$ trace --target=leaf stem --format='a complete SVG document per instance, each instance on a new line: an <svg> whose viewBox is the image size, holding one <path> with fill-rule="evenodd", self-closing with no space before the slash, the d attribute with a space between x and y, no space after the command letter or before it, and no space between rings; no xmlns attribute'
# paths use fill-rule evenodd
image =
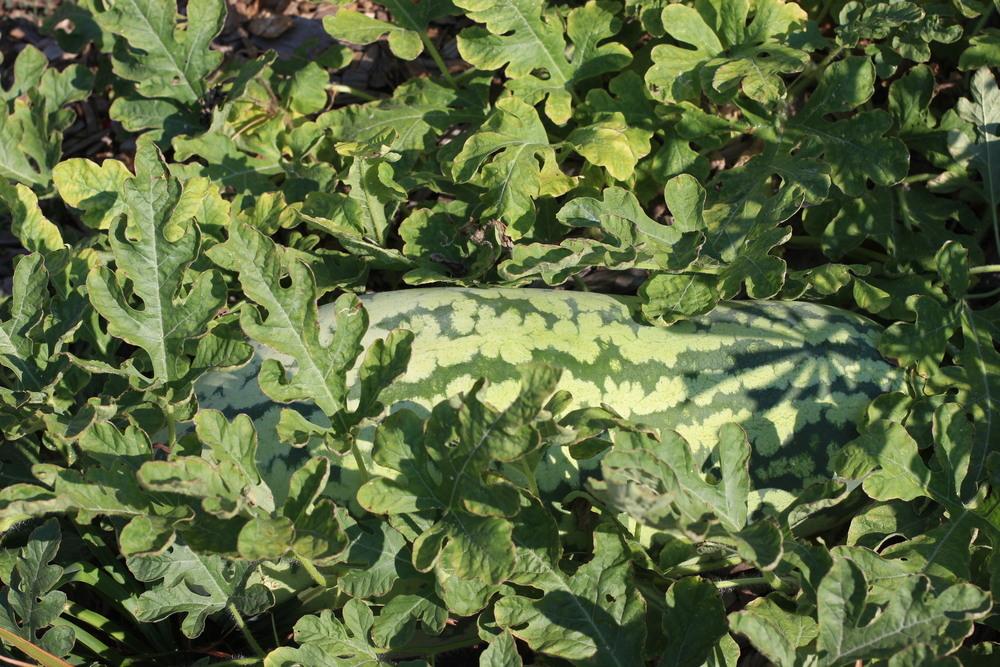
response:
<svg viewBox="0 0 1000 667"><path fill-rule="evenodd" d="M385 98L345 84L334 83L328 85L328 89L336 93L341 93L353 96L366 101L378 101Z"/></svg>
<svg viewBox="0 0 1000 667"><path fill-rule="evenodd" d="M407 647L392 651L389 655L393 658L398 658L414 656L415 657L432 657L439 654L479 644L483 641L479 636L473 624L470 631L466 631L464 634L445 642L428 644L424 646L419 645L411 647Z"/></svg>
<svg viewBox="0 0 1000 667"><path fill-rule="evenodd" d="M771 587L772 583L768 578L760 576L761 577L750 577L734 579L710 581L717 589L724 590L740 588L764 586Z"/></svg>
<svg viewBox="0 0 1000 667"><path fill-rule="evenodd" d="M667 569L663 574L664 576L672 579L690 575L699 574L729 567L733 567L742 563L743 559L736 554L730 556L717 558L709 560L702 557L694 557Z"/></svg>
<svg viewBox="0 0 1000 667"><path fill-rule="evenodd" d="M123 656L84 628L66 618L60 617L53 622L53 626L63 626L71 628L73 630L75 641L84 646L96 656L109 661L113 664L120 664L123 660Z"/></svg>
<svg viewBox="0 0 1000 667"><path fill-rule="evenodd" d="M976 293L970 293L965 296L966 299L981 299L988 298L1000 295L1000 287L995 288L986 292Z"/></svg>
<svg viewBox="0 0 1000 667"><path fill-rule="evenodd" d="M310 577L312 578L315 583L322 587L326 587L328 585L324 576L320 573L316 567L309 559L300 557L298 559L299 563Z"/></svg>
<svg viewBox="0 0 1000 667"><path fill-rule="evenodd" d="M114 640L128 647L137 653L141 653L147 648L134 643L128 630L114 621L75 602L70 602L63 613L67 616L101 631Z"/></svg>
<svg viewBox="0 0 1000 667"><path fill-rule="evenodd" d="M905 177L899 184L914 184L928 181L938 176L938 174L930 173L924 173L920 174L915 174Z"/></svg>
<svg viewBox="0 0 1000 667"><path fill-rule="evenodd" d="M257 656L263 658L265 653L252 634L249 630L244 619L234 603L230 602L226 607L232 616L235 623L243 635L247 643Z"/></svg>
<svg viewBox="0 0 1000 667"><path fill-rule="evenodd" d="M70 663L48 652L40 647L3 627L0 627L0 639L12 645L37 662L44 667L73 667Z"/></svg>
<svg viewBox="0 0 1000 667"><path fill-rule="evenodd" d="M978 34L985 26L991 18L996 7L994 3L990 3L980 16L972 30L969 34L974 35Z"/></svg>
<svg viewBox="0 0 1000 667"><path fill-rule="evenodd" d="M846 252L846 256L855 256L859 258L883 263L888 262L892 259L889 255L865 248L859 247ZM822 249L822 240L816 237L799 235L791 237L784 245Z"/></svg>
<svg viewBox="0 0 1000 667"><path fill-rule="evenodd" d="M426 33L420 32L419 34L427 52L435 63L450 87L454 88L457 87L456 81L452 76L444 60L442 55L435 44Z"/></svg>
<svg viewBox="0 0 1000 667"><path fill-rule="evenodd" d="M788 99L794 99L811 83L819 78L830 64L844 51L844 46L839 46L834 49L825 57L820 62L804 71L791 85L788 89L787 95Z"/></svg>
<svg viewBox="0 0 1000 667"><path fill-rule="evenodd" d="M969 268L969 273L972 275L978 274L995 273L1000 273L1000 264L993 264L989 265L983 265Z"/></svg>

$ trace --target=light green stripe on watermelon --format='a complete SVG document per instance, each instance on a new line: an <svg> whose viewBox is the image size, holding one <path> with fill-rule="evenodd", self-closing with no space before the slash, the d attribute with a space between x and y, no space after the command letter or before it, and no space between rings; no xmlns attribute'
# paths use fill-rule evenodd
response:
<svg viewBox="0 0 1000 667"><path fill-rule="evenodd" d="M399 327L415 332L411 362L406 373L380 399L393 410L408 407L425 414L435 403L470 388L479 376L491 380L481 397L499 408L506 407L517 393L520 365L541 361L564 369L559 388L571 391L576 407L607 404L625 417L655 428L674 428L693 446L696 461L707 458L719 427L726 422L737 421L747 430L753 449L751 472L756 486L794 490L828 474L827 463L832 452L856 435L856 424L872 397L903 387L902 374L879 355L874 344L880 329L869 320L846 311L803 302L747 302L720 306L708 315L662 328L636 324L626 305L613 296L555 290L434 288L381 293L362 298L371 322L365 345ZM253 417L259 431L261 471L280 497L289 473L307 454L278 443L275 428L280 408L258 390L256 375L261 359L280 356L261 346L251 363L232 372L207 374L196 387L201 406L223 410L230 417L241 411ZM563 452L550 452L538 475L541 488L560 492L580 485L579 473ZM346 467L334 496L349 497L358 480ZM327 423L318 412L306 406L294 406L316 422ZM321 323L332 325L332 310L321 309ZM581 462L585 469L597 462Z"/></svg>

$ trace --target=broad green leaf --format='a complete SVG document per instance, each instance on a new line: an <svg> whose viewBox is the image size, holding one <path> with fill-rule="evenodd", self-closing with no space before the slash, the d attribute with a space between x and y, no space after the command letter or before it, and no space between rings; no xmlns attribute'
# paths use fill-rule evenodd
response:
<svg viewBox="0 0 1000 667"><path fill-rule="evenodd" d="M265 667L328 667L382 667L385 663L370 636L375 619L371 610L364 602L351 599L343 609L343 622L326 609L318 615L305 615L295 623L294 636L299 648L281 647L269 653L264 662Z"/></svg>
<svg viewBox="0 0 1000 667"><path fill-rule="evenodd" d="M698 99L703 92L716 102L728 101L740 93L758 102L769 104L777 102L786 93L781 75L802 71L809 58L806 53L784 43L788 35L805 27L806 14L797 4L780 0L763 0L753 3L742 0L727 2L702 2L694 8L679 4L666 5L660 18L665 31L684 46L659 44L651 52L653 65L644 75L649 89L657 99L670 102ZM753 20L748 19L752 8Z"/></svg>
<svg viewBox="0 0 1000 667"><path fill-rule="evenodd" d="M357 227L364 238L384 247L387 243L390 220L399 204L407 199L407 192L396 181L391 163L399 159L399 155L391 151L389 146L394 138L391 131L366 142L341 143L336 146L339 154L353 158L345 183L351 188L347 199L342 206L345 224Z"/></svg>
<svg viewBox="0 0 1000 667"><path fill-rule="evenodd" d="M659 441L644 433L616 431L615 446L602 460L603 481L591 483L613 507L628 514L641 524L667 532L681 540L696 541L708 540L729 546L742 558L752 562L763 571L777 566L783 550L781 533L772 521L749 522L750 475L749 471L750 449L746 434L738 425L730 423L720 427L715 458L721 479L714 483L703 476L694 461L691 446L675 431L663 432Z"/></svg>
<svg viewBox="0 0 1000 667"><path fill-rule="evenodd" d="M63 106L83 99L89 94L93 81L93 74L83 65L73 64L60 71L48 67L48 58L30 43L20 51L13 67L14 79L9 89L0 88L0 178L4 178L40 191L49 189L52 170L61 157L63 133L75 119L75 113Z"/></svg>
<svg viewBox="0 0 1000 667"><path fill-rule="evenodd" d="M646 631L644 619L645 602L632 583L630 559L619 536L605 527L599 526L594 534L594 558L571 574L557 573L542 584L543 594L540 599L515 595L505 596L496 603L495 614L499 625L527 643L533 650L572 661L574 665L627 667L642 663Z"/></svg>
<svg viewBox="0 0 1000 667"><path fill-rule="evenodd" d="M39 206L38 198L30 188L21 184L12 187L0 180L0 201L12 215L11 231L28 251L51 256L64 248L64 240L59 228L46 217Z"/></svg>
<svg viewBox="0 0 1000 667"><path fill-rule="evenodd" d="M806 155L803 150L792 153L792 147L781 141L766 141L762 152L743 165L722 171L708 189L710 196L703 213L706 241L702 255L726 263L731 262L744 253L748 239L773 228L796 213L804 203L817 204L827 199L830 186L829 166L819 159Z"/></svg>
<svg viewBox="0 0 1000 667"><path fill-rule="evenodd" d="M566 203L557 214L557 219L567 225L586 229L590 234L599 235L601 241L585 238L569 237L557 246L549 244L517 244L511 251L511 259L500 266L500 275L513 280L523 280L534 275L540 276L547 284L556 285L592 266L621 270L631 268L662 268L675 270L686 267L697 255L703 240L698 221L683 218L672 225L657 223L645 213L634 194L622 188L610 187L603 191L601 200L589 197L577 197Z"/></svg>
<svg viewBox="0 0 1000 667"><path fill-rule="evenodd" d="M191 106L202 98L207 90L208 77L220 64L223 55L209 47L222 28L226 13L225 3L220 0L193 0L187 4L186 22L179 19L175 0L121 0L105 5L95 13L95 19L103 30L116 36L112 62L116 75L135 83L136 90L143 98L164 98Z"/></svg>
<svg viewBox="0 0 1000 667"><path fill-rule="evenodd" d="M492 639L487 647L481 654L479 660L479 667L523 667L523 662L518 652L513 635L508 631L504 631Z"/></svg>
<svg viewBox="0 0 1000 667"><path fill-rule="evenodd" d="M243 223L237 222L229 227L228 241L209 250L208 255L218 265L238 273L244 292L254 303L245 304L241 312L241 325L249 336L295 361L295 369L290 378L277 359L264 360L259 378L262 389L275 400L286 402L304 399L313 400L329 416L345 407L346 395L345 375L361 352L360 340L367 328L367 317L356 298L346 294L337 301L335 334L329 344L322 344L317 312L315 278L307 266L294 259L286 261L279 246ZM290 287L281 286L282 276L287 272Z"/></svg>
<svg viewBox="0 0 1000 667"><path fill-rule="evenodd" d="M227 560L217 556L201 554L182 544L175 544L161 555L129 558L126 562L130 571L139 581L149 583L152 587L140 595L124 601L126 608L142 622L158 622L176 613L184 614L180 627L185 637L192 638L200 636L209 617L233 605L242 613L249 616L263 611L274 602L259 583L248 590L244 584L255 566L248 562Z"/></svg>
<svg viewBox="0 0 1000 667"><path fill-rule="evenodd" d="M340 557L344 564L343 572L338 579L338 587L352 597L362 599L386 595L398 581L416 576L416 572L411 565L411 558L406 539L384 520L359 522L345 516L342 520L349 543Z"/></svg>
<svg viewBox="0 0 1000 667"><path fill-rule="evenodd" d="M958 67L962 70L978 70L982 68L997 66L1000 61L1000 31L994 28L986 28L975 34L969 36L968 46L962 53L959 59Z"/></svg>
<svg viewBox="0 0 1000 667"><path fill-rule="evenodd" d="M372 638L376 645L388 648L402 648L411 640L418 623L425 635L438 635L445 629L449 611L433 598L423 595L403 594L395 596L382 608L372 631Z"/></svg>
<svg viewBox="0 0 1000 667"><path fill-rule="evenodd" d="M644 317L655 324L665 325L709 312L716 306L721 298L719 293L716 279L710 275L695 273L683 274L659 274L652 277L640 287L641 306Z"/></svg>
<svg viewBox="0 0 1000 667"><path fill-rule="evenodd" d="M614 245L625 248L632 246L645 247L646 253L655 257L665 264L671 260L663 261L660 257L665 254L668 258L675 245L679 249L686 249L690 244L684 237L685 233L699 231L700 225L698 220L686 217L684 213L680 213L680 220L675 219L675 224L669 225L657 222L648 216L634 195L624 188L610 187L604 190L600 200L589 197L578 197L570 200L559 211L557 218L566 225L584 228L601 234L606 241ZM672 189L669 200L680 211L679 202Z"/></svg>
<svg viewBox="0 0 1000 667"><path fill-rule="evenodd" d="M659 663L662 667L672 666L681 667L700 667L708 659L710 652L726 634L725 608L718 591L713 584L698 577L686 577L672 584L666 594L666 607L662 616L662 629L665 635L666 648Z"/></svg>
<svg viewBox="0 0 1000 667"><path fill-rule="evenodd" d="M638 161L649 153L652 132L643 129L630 127L622 113L615 113L599 115L593 123L574 129L567 139L577 152L594 165L606 168L611 177L617 180L627 180L632 176Z"/></svg>
<svg viewBox="0 0 1000 667"><path fill-rule="evenodd" d="M568 238L559 245L539 244L517 244L511 250L509 259L500 265L499 272L505 279L517 282L529 281L533 276L538 276L548 285L560 285L588 268L595 267L614 270L628 269L636 264L637 257L634 249L611 246L590 239Z"/></svg>
<svg viewBox="0 0 1000 667"><path fill-rule="evenodd" d="M852 450L880 468L865 475L863 484L866 494L877 500L911 500L927 494L931 479L931 473L919 455L917 444L900 423L880 421L869 425L859 438L851 442L845 449L845 453ZM845 468L840 472L849 477L854 474L851 468Z"/></svg>
<svg viewBox="0 0 1000 667"><path fill-rule="evenodd" d="M224 518L230 517L246 507L270 511L274 509L274 500L269 489L263 484L256 465L257 435L251 421L246 415L238 415L231 423L217 410L201 410L195 416L195 433L205 447L201 456L179 456L166 461L148 461L138 471L138 478L145 488L164 493L174 493L201 498L203 510Z"/></svg>
<svg viewBox="0 0 1000 667"><path fill-rule="evenodd" d="M972 630L972 622L988 613L991 606L989 596L971 584L957 584L938 592L931 591L927 578L919 576L910 576L894 583L894 593L877 617L871 621L866 603L867 585L865 574L852 560L835 559L833 567L823 579L818 592L818 610L819 632L817 643L819 663L823 665L853 664L858 659L886 658L918 641L928 641L937 655L944 655L956 649Z"/></svg>
<svg viewBox="0 0 1000 667"><path fill-rule="evenodd" d="M1000 224L997 219L997 208L1000 204L1000 129L1000 94L995 77L988 68L981 68L972 77L971 98L964 98L959 101L957 109L960 116L974 127L976 140L972 143L966 135L956 130L949 134L949 150L958 161L970 163L979 173L982 180L982 196L988 205L995 236L1000 238Z"/></svg>
<svg viewBox="0 0 1000 667"><path fill-rule="evenodd" d="M560 170L554 148L549 144L548 135L535 109L516 97L505 97L496 102L496 109L466 141L450 166L451 175L458 182L470 182L485 189L480 216L498 218L507 226L508 234L515 239L529 232L534 222L535 200L541 197L562 195L571 187L573 181Z"/></svg>
<svg viewBox="0 0 1000 667"><path fill-rule="evenodd" d="M892 118L882 110L861 111L847 118L833 121L827 120L827 116L853 110L867 101L874 93L875 67L867 57L852 56L832 64L823 74L816 89L803 108L794 118L790 126L801 135L805 144L802 151L804 157L823 158L829 165L829 173L833 183L848 196L857 197L863 193L869 180L878 185L894 185L905 177L909 164L908 150L898 138L884 136L892 126Z"/></svg>
<svg viewBox="0 0 1000 667"><path fill-rule="evenodd" d="M166 165L151 141L140 141L136 158L136 174L125 182L123 189L127 223L117 218L109 231L109 239L117 268L117 274L105 267L90 271L87 282L90 299L96 309L107 320L109 333L147 351L156 380L168 381L179 379L188 371L189 361L183 350L187 342L204 334L207 325L224 303L226 291L219 272L209 271L196 273L191 284L187 286L185 272L198 255L201 239L198 227L189 221L179 224L171 218L180 198L180 184L168 175ZM142 309L134 307L125 291L127 279L131 284L131 296L142 300Z"/></svg>
<svg viewBox="0 0 1000 667"><path fill-rule="evenodd" d="M925 63L931 58L931 42L950 44L959 39L963 31L950 7L928 3L917 3L904 0L870 0L864 3L853 1L845 4L838 15L837 42L846 47L850 47L862 42L868 44L868 51L875 54L880 67L879 75L886 79L893 74L902 59Z"/></svg>
<svg viewBox="0 0 1000 667"><path fill-rule="evenodd" d="M54 517L32 530L25 547L20 550L9 580L5 581L5 594L0 597L0 627L58 657L70 655L76 640L74 629L63 625L55 625L64 612L67 602L67 594L57 589L63 580L64 568L55 562L61 541L61 534L58 522ZM62 661L50 664L65 665Z"/></svg>
<svg viewBox="0 0 1000 667"><path fill-rule="evenodd" d="M741 253L720 273L718 287L720 295L725 300L737 295L745 282L748 295L755 299L766 299L772 297L780 291L785 279L786 261L770 254L772 249L785 243L792 235L791 229L782 227L759 232L750 236L746 241Z"/></svg>
<svg viewBox="0 0 1000 667"><path fill-rule="evenodd" d="M394 55L405 60L412 60L418 57L424 49L419 33L368 16L359 12L342 9L333 15L324 17L322 26L332 37L356 44L368 44L377 40L383 35L387 35L389 47Z"/></svg>
<svg viewBox="0 0 1000 667"><path fill-rule="evenodd" d="M907 304L917 315L914 323L896 323L884 331L879 342L879 350L889 358L897 359L902 366L914 366L923 374L930 374L942 361L947 343L959 325L957 314L929 296L915 296L908 299Z"/></svg>
<svg viewBox="0 0 1000 667"><path fill-rule="evenodd" d="M745 609L730 615L728 620L733 631L748 638L755 648L774 663L780 665L797 665L796 654L801 647L810 647L818 634L818 628L816 620L810 616L799 612L790 601L777 594L752 600Z"/></svg>
<svg viewBox="0 0 1000 667"><path fill-rule="evenodd" d="M455 4L466 11L469 19L485 25L463 29L458 38L459 52L465 60L484 70L504 68L510 90L532 105L545 101L545 114L556 124L565 124L571 117L574 91L580 82L608 72L616 71L629 64L632 58L628 49L618 42L600 44L620 31L621 22L615 13L619 5L592 0L568 13L565 31L573 46L569 59L562 21L558 15L546 9L542 0L458 0Z"/></svg>
<svg viewBox="0 0 1000 667"><path fill-rule="evenodd" d="M519 495L514 487L491 472L494 462L515 462L541 447L541 437L533 423L554 389L560 373L548 367L527 367L523 373L521 394L502 412L480 401L477 395L483 383L477 383L460 402L444 402L435 407L426 423L409 410L399 410L382 422L376 432L373 461L398 473L395 477L373 477L358 490L358 502L371 513L391 515L419 513L431 519L414 543L413 565L421 572L434 568L464 578L498 584L511 574L514 566L511 519L519 512Z"/></svg>
<svg viewBox="0 0 1000 667"><path fill-rule="evenodd" d="M9 315L0 321L0 364L9 369L21 386L35 390L41 390L46 383L42 370L48 361L43 350L39 350L31 332L39 325L48 301L48 275L42 258L38 253L22 257L15 266L13 280L13 293L9 308Z"/></svg>
<svg viewBox="0 0 1000 667"><path fill-rule="evenodd" d="M82 221L91 228L105 230L109 228L113 220L126 213L127 209L121 193L125 183L131 176L124 164L118 160L108 159L99 165L87 159L81 158L73 158L59 163L53 170L53 180L59 195L67 205L83 210Z"/></svg>
<svg viewBox="0 0 1000 667"><path fill-rule="evenodd" d="M961 299L969 287L969 272L968 250L959 243L951 241L944 243L934 257L938 272L953 297Z"/></svg>

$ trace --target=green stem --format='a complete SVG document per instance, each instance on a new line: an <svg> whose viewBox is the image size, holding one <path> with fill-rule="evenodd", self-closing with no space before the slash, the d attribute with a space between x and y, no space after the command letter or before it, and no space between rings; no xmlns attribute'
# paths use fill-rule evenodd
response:
<svg viewBox="0 0 1000 667"><path fill-rule="evenodd" d="M29 657L35 660L44 667L73 667L70 663L48 652L40 647L9 630L0 626L0 639L15 647Z"/></svg>
<svg viewBox="0 0 1000 667"><path fill-rule="evenodd" d="M467 80L473 78L476 74L484 72L483 71L471 66L468 70L463 71L458 74L453 76L453 78L456 84L464 84Z"/></svg>
<svg viewBox="0 0 1000 667"><path fill-rule="evenodd" d="M524 475L529 487L529 489L534 496L540 497L540 494L534 472L529 466L526 460L523 458L517 461L516 466Z"/></svg>
<svg viewBox="0 0 1000 667"><path fill-rule="evenodd" d="M973 267L969 268L969 273L972 275L990 273L1000 273L1000 264L993 264L991 265L985 265Z"/></svg>
<svg viewBox="0 0 1000 667"><path fill-rule="evenodd" d="M148 647L138 646L133 642L131 633L123 626L112 620L100 614L71 601L64 612L65 615L89 626L101 631L114 640L128 647L136 653L142 653Z"/></svg>
<svg viewBox="0 0 1000 667"><path fill-rule="evenodd" d="M326 579L318 570L314 564L309 559L303 558L299 558L299 562L302 567L319 586L324 587L328 586Z"/></svg>
<svg viewBox="0 0 1000 667"><path fill-rule="evenodd" d="M865 248L858 247L847 252L847 256L853 256L862 259L870 260L885 263L891 261L891 257L889 255ZM793 236L784 245L814 248L822 250L822 240L815 237L807 236Z"/></svg>
<svg viewBox="0 0 1000 667"><path fill-rule="evenodd" d="M972 293L965 296L966 299L971 299L971 300L988 298L1000 295L1000 287L995 288L995 289L980 293Z"/></svg>
<svg viewBox="0 0 1000 667"><path fill-rule="evenodd" d="M677 565L667 569L662 575L671 579L691 575L699 574L736 566L744 561L737 555L731 555L733 556L721 557L710 560L700 557L689 559Z"/></svg>
<svg viewBox="0 0 1000 667"><path fill-rule="evenodd" d="M123 656L91 633L79 625L65 618L60 617L53 622L53 626L64 626L72 628L76 642L85 647L96 656L112 664L119 664L123 661Z"/></svg>
<svg viewBox="0 0 1000 667"><path fill-rule="evenodd" d="M747 577L747 578L723 580L712 581L711 583L718 589L722 590L740 588L762 586L771 586L771 582L766 577Z"/></svg>
<svg viewBox="0 0 1000 667"><path fill-rule="evenodd" d="M367 468L357 443L356 439L352 439L351 446L351 451L356 464L362 477L363 483L368 481L371 479L371 475Z"/></svg>
<svg viewBox="0 0 1000 667"><path fill-rule="evenodd" d="M262 660L259 658L237 658L217 663L213 663L208 667L251 667L262 664Z"/></svg>
<svg viewBox="0 0 1000 667"><path fill-rule="evenodd" d="M438 68L449 85L454 88L457 87L456 81L452 76L438 48L426 33L421 32L420 36L427 52L435 63Z"/></svg>
<svg viewBox="0 0 1000 667"><path fill-rule="evenodd" d="M172 450L176 443L176 422L173 405L167 401L163 406L164 413L166 418L168 439L167 447Z"/></svg>
<svg viewBox="0 0 1000 667"><path fill-rule="evenodd" d="M329 84L328 89L336 93L342 93L353 96L366 101L378 101L384 98L353 87L345 84Z"/></svg>
<svg viewBox="0 0 1000 667"><path fill-rule="evenodd" d="M995 8L995 4L989 4L986 10L981 15L969 35L977 35L985 26L992 16Z"/></svg>
<svg viewBox="0 0 1000 667"><path fill-rule="evenodd" d="M483 641L475 630L474 625L471 632L467 632L463 635L441 643L434 643L423 646L418 645L404 648L394 651L389 654L393 659L407 657L432 657L439 654L479 644Z"/></svg>
<svg viewBox="0 0 1000 667"><path fill-rule="evenodd" d="M234 603L230 602L227 607L228 610L232 616L235 623L243 635L247 643L256 655L263 659L265 653L252 634L246 624L245 621Z"/></svg>
<svg viewBox="0 0 1000 667"><path fill-rule="evenodd" d="M795 99L809 85L820 77L826 69L844 50L844 46L838 46L828 54L825 58L815 65L807 69L788 89L787 99Z"/></svg>
<svg viewBox="0 0 1000 667"><path fill-rule="evenodd" d="M914 184L928 181L938 176L938 174L930 173L924 173L920 174L916 174L908 176L899 183L903 184Z"/></svg>
<svg viewBox="0 0 1000 667"><path fill-rule="evenodd" d="M816 24L819 25L825 20L831 9L833 4L834 0L826 0L817 15L816 20Z"/></svg>

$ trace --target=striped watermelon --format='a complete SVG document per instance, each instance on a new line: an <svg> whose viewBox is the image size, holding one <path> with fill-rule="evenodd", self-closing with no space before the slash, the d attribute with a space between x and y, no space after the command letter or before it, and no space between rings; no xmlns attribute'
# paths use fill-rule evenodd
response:
<svg viewBox="0 0 1000 667"><path fill-rule="evenodd" d="M674 428L693 445L696 461L708 456L720 425L733 420L745 427L753 448L751 471L756 486L793 490L826 475L830 453L856 435L856 424L870 400L883 392L902 389L903 375L880 356L874 344L880 329L867 319L843 310L802 302L745 302L720 306L707 315L662 329L637 323L622 299L607 295L552 290L435 288L380 293L362 298L371 319L365 345L398 327L415 332L411 362L406 373L380 399L392 409L408 407L424 413L438 401L469 389L478 376L491 380L481 397L502 409L518 391L518 366L541 361L565 369L559 388L571 391L577 406L606 404L633 421L659 428ZM255 377L262 358L279 356L270 348L258 347L253 361L236 370L205 375L196 388L201 407L220 409L231 418L241 412L252 416L258 428L260 469L281 500L288 476L308 454L279 443L275 430L280 408L260 391ZM538 474L541 489L556 495L580 484L579 471L563 451L550 451ZM346 456L337 482L330 486L332 496L351 497L359 479ZM310 406L296 405L309 419L326 424L324 416ZM333 322L332 310L321 309L320 322ZM591 460L580 464L585 470L597 464Z"/></svg>

